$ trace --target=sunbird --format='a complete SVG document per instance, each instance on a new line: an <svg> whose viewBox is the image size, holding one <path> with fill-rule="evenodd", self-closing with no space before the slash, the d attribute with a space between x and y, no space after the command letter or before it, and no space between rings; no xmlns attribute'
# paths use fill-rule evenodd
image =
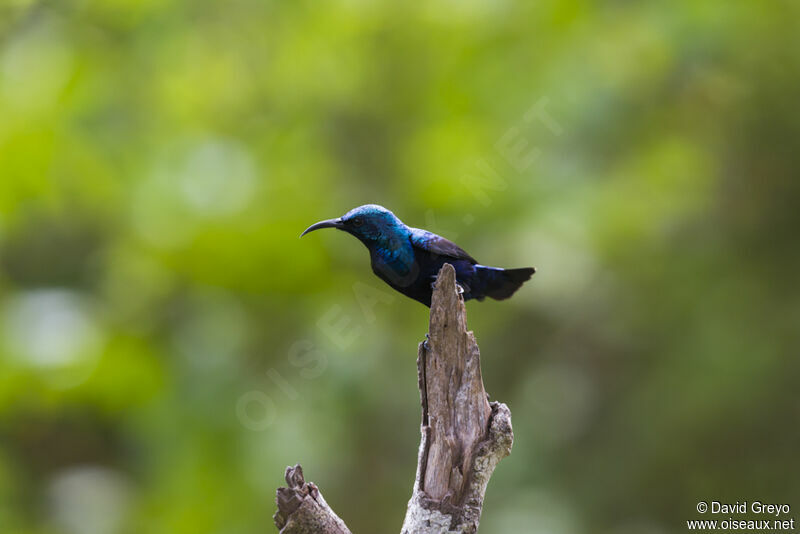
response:
<svg viewBox="0 0 800 534"><path fill-rule="evenodd" d="M515 292L536 272L535 268L505 269L480 265L475 259L453 242L431 232L407 226L389 210L379 205L369 204L354 208L341 217L318 222L308 227L301 235L323 228L335 228L349 233L359 239L369 249L372 271L395 290L429 307L436 278L443 264L450 263L455 269L457 282L464 300L476 299L480 301L487 296L497 300L507 299Z"/></svg>

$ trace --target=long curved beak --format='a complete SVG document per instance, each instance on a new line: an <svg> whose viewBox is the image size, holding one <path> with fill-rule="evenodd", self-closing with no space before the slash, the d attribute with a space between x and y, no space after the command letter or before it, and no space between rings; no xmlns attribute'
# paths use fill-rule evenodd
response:
<svg viewBox="0 0 800 534"><path fill-rule="evenodd" d="M326 228L342 228L343 224L341 218L336 218L334 219L324 220L316 223L308 227L300 236L301 238L308 233L319 229Z"/></svg>

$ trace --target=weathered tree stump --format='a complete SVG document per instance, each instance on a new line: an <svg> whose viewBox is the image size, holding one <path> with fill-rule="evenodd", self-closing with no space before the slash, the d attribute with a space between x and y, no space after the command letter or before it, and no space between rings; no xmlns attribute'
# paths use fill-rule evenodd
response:
<svg viewBox="0 0 800 534"><path fill-rule="evenodd" d="M481 375L479 349L472 332L467 331L465 305L459 294L454 268L446 263L439 273L432 299L428 340L419 344L417 366L422 409L421 438L415 482L401 534L441 534L452 532L467 534L477 532L487 484L498 462L510 453L513 441L510 411L504 403L488 402ZM316 486L303 480L300 465L287 469L288 488L279 488L277 495L278 511L274 517L281 534L342 534L350 531L327 505Z"/></svg>
<svg viewBox="0 0 800 534"><path fill-rule="evenodd" d="M278 488L276 498L278 510L273 517L275 523L282 534L320 533L325 534L352 534L342 521L327 504L316 486L310 482L305 482L301 466L299 464L292 467L287 467L285 477L288 487Z"/></svg>

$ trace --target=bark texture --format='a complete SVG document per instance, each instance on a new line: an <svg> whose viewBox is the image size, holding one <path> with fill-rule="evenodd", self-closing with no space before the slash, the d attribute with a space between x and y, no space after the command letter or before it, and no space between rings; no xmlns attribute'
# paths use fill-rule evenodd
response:
<svg viewBox="0 0 800 534"><path fill-rule="evenodd" d="M285 477L288 487L282 487L277 489L276 502L278 510L274 515L273 519L281 534L352 534L341 519L328 506L315 484L305 482L301 466L299 464L292 467L287 467Z"/></svg>
<svg viewBox="0 0 800 534"><path fill-rule="evenodd" d="M513 441L510 411L504 403L488 402L481 375L479 350L472 332L467 331L465 306L456 283L455 269L446 263L440 271L433 294L428 339L419 345L417 365L422 409L421 438L415 482L401 534L415 534L476 533L478 528L487 484L498 462L510 453ZM301 466L286 468L287 488L278 488L276 501L279 508L273 519L282 534L349 534L347 527L328 506L315 485L304 481Z"/></svg>
<svg viewBox="0 0 800 534"><path fill-rule="evenodd" d="M402 530L402 534L467 533L477 532L487 484L498 462L510 453L513 441L510 412L505 404L495 402L489 403L482 381L479 349L472 332L467 331L465 307L457 289L455 271L451 265L445 264L439 273L432 299L428 341L420 344L418 352L418 372L422 409L421 439L416 479Z"/></svg>

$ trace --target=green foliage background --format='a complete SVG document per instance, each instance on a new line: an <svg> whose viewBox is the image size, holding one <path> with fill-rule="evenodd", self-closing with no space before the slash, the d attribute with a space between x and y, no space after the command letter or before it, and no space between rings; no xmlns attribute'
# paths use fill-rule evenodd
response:
<svg viewBox="0 0 800 534"><path fill-rule="evenodd" d="M360 281L383 291L359 242L331 230L296 238L305 226L370 201L387 206L408 223L443 233L488 265L539 267L539 273L511 301L468 304L469 318L482 349L485 387L512 408L517 443L490 483L482 525L486 533L683 533L698 500L782 502L800 511L800 397L799 201L800 73L796 2L436 1L413 4L362 1L2 0L0 4L0 532L27 533L270 533L273 496L285 466L299 461L354 532L392 532L400 527L416 464L419 416L414 355L427 326L427 309L399 297L364 310L357 297Z"/></svg>

